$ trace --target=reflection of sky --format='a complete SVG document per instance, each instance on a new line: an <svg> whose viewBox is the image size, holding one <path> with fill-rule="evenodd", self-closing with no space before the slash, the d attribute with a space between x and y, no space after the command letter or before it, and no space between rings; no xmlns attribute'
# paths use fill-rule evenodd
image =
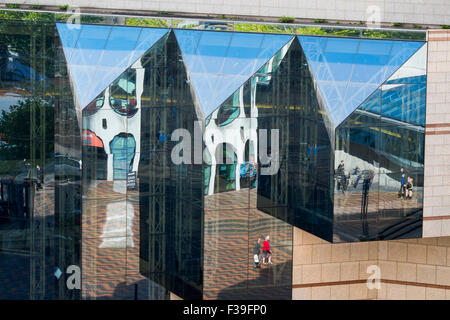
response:
<svg viewBox="0 0 450 320"><path fill-rule="evenodd" d="M74 87L82 108L86 107L90 102L104 90L140 57L168 32L168 29L156 28L144 28L124 26L116 26L84 25L80 28L71 30L70 26L64 23L56 23L57 27L70 73L71 79L74 83Z"/></svg>
<svg viewBox="0 0 450 320"><path fill-rule="evenodd" d="M18 103L22 98L22 97L13 93L7 93L5 94L0 94L0 111L4 110L7 111L11 105L14 105Z"/></svg>

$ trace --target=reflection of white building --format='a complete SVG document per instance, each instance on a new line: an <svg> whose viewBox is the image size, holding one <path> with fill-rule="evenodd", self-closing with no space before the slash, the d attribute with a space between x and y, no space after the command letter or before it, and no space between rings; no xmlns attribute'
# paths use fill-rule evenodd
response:
<svg viewBox="0 0 450 320"><path fill-rule="evenodd" d="M250 110L250 117L246 117L243 100L244 85L236 92L238 104L235 113L239 115L229 123L223 126L218 125L216 121L220 108L216 110L212 113L211 118L205 129L204 138L206 148L211 158L211 171L209 181L208 194L214 194L214 189L217 165L223 162L219 158L222 153L222 147L228 153L234 153L233 159L235 164L235 190L240 190L240 167L245 161L244 157L246 144L249 143L250 149L250 155L253 155L253 162L257 161L254 157L257 153L257 119L258 111L255 104L254 95L256 87L256 82L252 81L252 96ZM232 150L228 150L231 146ZM236 134L238 132L241 134Z"/></svg>
<svg viewBox="0 0 450 320"><path fill-rule="evenodd" d="M107 157L107 180L124 179L128 171L133 171L137 172L139 162L141 115L141 98L143 91L144 77L145 69L143 68L139 59L115 81L83 111L83 130L90 130L90 132L83 131L84 136L83 139L85 145L91 145L92 137L86 137L93 134L100 139Z"/></svg>
<svg viewBox="0 0 450 320"><path fill-rule="evenodd" d="M256 166L258 153L258 139L257 135L258 121L258 110L256 103L257 85L268 85L272 77L271 75L278 67L287 51L290 46L285 46L275 55L251 78L235 92L227 102L207 117L206 126L204 134L204 140L207 152L207 163L211 164L209 178L209 183L207 191L208 195L214 194L218 167L223 163L224 159L220 159L224 149L229 160L231 159L235 166L233 166L234 174L229 173L232 179L234 175L234 190L241 190L240 178L243 173L243 165L250 163ZM248 111L244 102L244 94L251 96L246 100L251 103ZM222 113L228 114L224 120ZM248 152L248 158L244 157ZM249 90L244 89L248 86Z"/></svg>

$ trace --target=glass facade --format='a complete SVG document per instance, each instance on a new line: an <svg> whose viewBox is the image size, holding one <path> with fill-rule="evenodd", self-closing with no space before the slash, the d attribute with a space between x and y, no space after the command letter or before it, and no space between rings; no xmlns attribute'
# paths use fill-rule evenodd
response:
<svg viewBox="0 0 450 320"><path fill-rule="evenodd" d="M410 41L199 30L178 28L32 22L0 20L0 54L0 182L0 264L0 299L166 299L169 291L185 299L292 299L293 226L298 227L331 242L342 242L421 237L422 220L426 71L426 42ZM270 244L271 255L261 252Z"/></svg>
<svg viewBox="0 0 450 320"><path fill-rule="evenodd" d="M424 166L425 114L426 86L426 43L387 80L336 129L335 160L335 179L334 210L335 224L334 241L384 240L402 238L421 238L422 230Z"/></svg>

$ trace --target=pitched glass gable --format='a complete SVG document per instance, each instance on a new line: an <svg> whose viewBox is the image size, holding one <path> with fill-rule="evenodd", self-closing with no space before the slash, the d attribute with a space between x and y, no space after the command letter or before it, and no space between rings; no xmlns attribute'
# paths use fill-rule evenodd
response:
<svg viewBox="0 0 450 320"><path fill-rule="evenodd" d="M382 101L381 116L393 119L416 125L425 126L426 94L426 75L427 53L427 46L425 43L418 51L385 82L382 87Z"/></svg>
<svg viewBox="0 0 450 320"><path fill-rule="evenodd" d="M322 37L298 36L319 89L334 125L335 128L347 117L365 100L396 70L423 45L423 42L398 41L363 39L353 39Z"/></svg>
<svg viewBox="0 0 450 320"><path fill-rule="evenodd" d="M72 25L61 23L57 23L57 29L59 34L71 77L81 108L84 108L91 101L125 70L130 66L162 37L168 32L168 29L158 28L145 28L114 26L88 25L81 25L77 28Z"/></svg>
<svg viewBox="0 0 450 320"><path fill-rule="evenodd" d="M424 44L419 50L396 71L394 72L384 84L388 84L409 83L426 83L426 76L427 54L427 44Z"/></svg>
<svg viewBox="0 0 450 320"><path fill-rule="evenodd" d="M370 96L356 109L357 112L366 111L383 117L401 121L410 124L425 126L426 86L426 71L427 45L425 44L393 74Z"/></svg>
<svg viewBox="0 0 450 320"><path fill-rule="evenodd" d="M265 63L293 37L288 35L274 35L203 31L181 30L174 30L176 35L190 79L195 91L196 96L205 116L209 115L246 81Z"/></svg>

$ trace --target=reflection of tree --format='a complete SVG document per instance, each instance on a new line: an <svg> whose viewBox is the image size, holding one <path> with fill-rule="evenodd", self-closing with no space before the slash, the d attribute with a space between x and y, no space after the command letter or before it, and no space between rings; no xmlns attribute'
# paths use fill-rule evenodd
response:
<svg viewBox="0 0 450 320"><path fill-rule="evenodd" d="M32 14L25 15L13 12L7 13L0 11L0 81L13 81L19 79L21 82L19 86L24 89L28 89L26 81L31 81L31 74L33 71L37 72L37 76L52 77L54 70L53 62L55 54L55 47L54 43L55 31L54 19L52 15L48 15L36 16ZM8 71L6 69L8 63L13 64L13 69ZM9 85L0 82L0 87L6 87Z"/></svg>
<svg viewBox="0 0 450 320"><path fill-rule="evenodd" d="M43 164L44 160L39 158L44 147L45 158L49 158L53 151L54 141L54 111L53 107L49 102L37 97L31 97L19 101L18 104L10 106L8 111L2 110L0 117L0 134L5 145L0 148L0 159L10 159L14 160L25 159L30 159L32 144L37 160L37 164ZM34 131L35 141L31 140L32 129ZM32 111L34 111L34 123L33 125L31 119ZM42 134L45 134L45 141L42 140Z"/></svg>

